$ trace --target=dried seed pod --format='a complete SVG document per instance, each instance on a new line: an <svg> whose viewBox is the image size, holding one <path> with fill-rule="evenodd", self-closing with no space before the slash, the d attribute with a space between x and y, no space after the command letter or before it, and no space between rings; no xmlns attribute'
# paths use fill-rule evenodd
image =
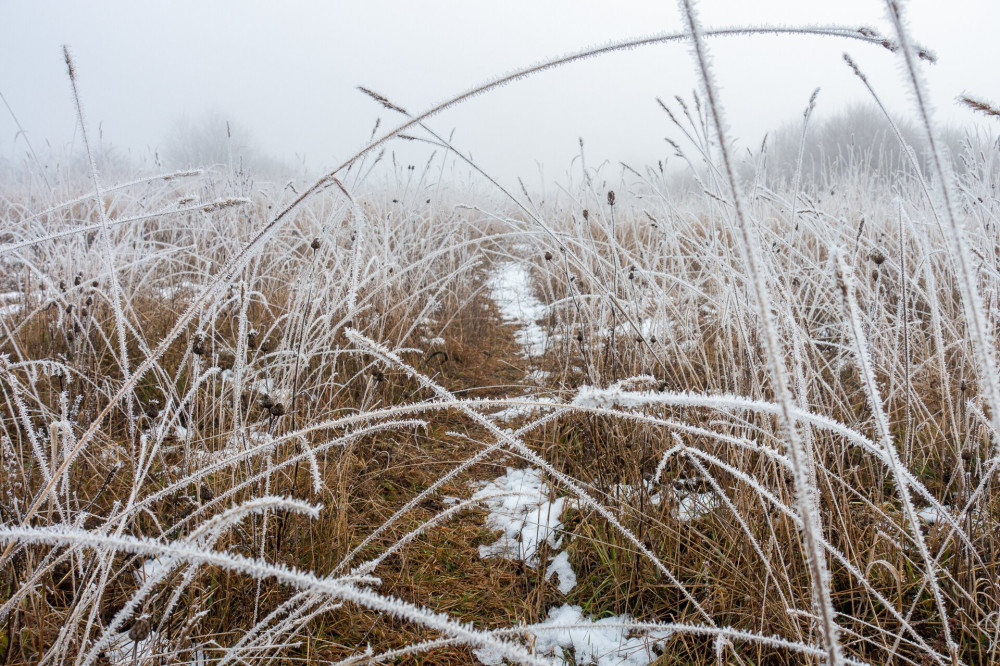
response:
<svg viewBox="0 0 1000 666"><path fill-rule="evenodd" d="M547 250L544 254L544 259L547 261L551 261L551 260L553 256L551 252Z"/></svg>
<svg viewBox="0 0 1000 666"><path fill-rule="evenodd" d="M876 265L876 266L880 266L886 259L885 255L879 250L876 250L871 253L870 258Z"/></svg>
<svg viewBox="0 0 1000 666"><path fill-rule="evenodd" d="M129 637L133 642L138 643L144 640L149 636L151 629L150 623L147 617L143 616L136 621L130 629L128 633Z"/></svg>
<svg viewBox="0 0 1000 666"><path fill-rule="evenodd" d="M260 400L260 403L263 409L268 410L275 404L272 398L268 395L263 395Z"/></svg>
<svg viewBox="0 0 1000 666"><path fill-rule="evenodd" d="M579 342L583 342L584 337L582 331L577 331L576 336L576 340Z"/></svg>
<svg viewBox="0 0 1000 666"><path fill-rule="evenodd" d="M150 404L145 410L145 416L151 419L154 419L158 417L160 413L160 410L156 404Z"/></svg>
<svg viewBox="0 0 1000 666"><path fill-rule="evenodd" d="M582 214L584 220L589 220L589 210L587 209L583 209Z"/></svg>
<svg viewBox="0 0 1000 666"><path fill-rule="evenodd" d="M280 417L286 414L286 410L285 405L279 402L274 404L269 408L269 412L272 417Z"/></svg>
<svg viewBox="0 0 1000 666"><path fill-rule="evenodd" d="M198 356L203 356L205 352L204 345L204 336L199 334L193 337L192 344L192 353Z"/></svg>
<svg viewBox="0 0 1000 666"><path fill-rule="evenodd" d="M615 193L613 190L609 190L607 194L607 199L608 203L611 207L615 205L616 198Z"/></svg>
<svg viewBox="0 0 1000 666"><path fill-rule="evenodd" d="M321 240L317 237L312 239L310 246L312 250L318 250L321 246Z"/></svg>
<svg viewBox="0 0 1000 666"><path fill-rule="evenodd" d="M199 488L199 495L202 502L209 502L214 499L215 496L214 493L209 486L203 484Z"/></svg>
<svg viewBox="0 0 1000 666"><path fill-rule="evenodd" d="M74 281L74 286L80 286L82 283L82 273L79 273L75 276Z"/></svg>
<svg viewBox="0 0 1000 666"><path fill-rule="evenodd" d="M381 370L377 369L373 369L371 372L371 376L375 379L376 382L383 382L385 379L385 375Z"/></svg>

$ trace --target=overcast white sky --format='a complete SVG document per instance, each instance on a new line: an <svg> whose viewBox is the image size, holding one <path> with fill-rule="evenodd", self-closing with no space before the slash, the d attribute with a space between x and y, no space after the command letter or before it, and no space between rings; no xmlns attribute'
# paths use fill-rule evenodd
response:
<svg viewBox="0 0 1000 666"><path fill-rule="evenodd" d="M359 1L349 2L172 0L158 3L0 0L0 89L37 149L48 143L61 150L74 140L75 120L60 46L67 43L74 54L90 127L101 125L105 141L139 156L161 147L171 123L184 114L196 118L212 110L248 129L262 149L282 159L316 168L333 165L364 143L377 116L393 117L354 89L359 84L377 90L411 111L418 111L497 74L591 44L651 33L682 30L676 2L644 0ZM539 162L549 179L563 177L584 136L591 165L602 158L641 166L670 154L662 138L672 132L654 97L687 96L696 85L687 46L682 44L652 47L567 66L509 86L441 115L429 124L441 134L456 129L455 145L472 152L482 167L507 179L518 174L537 184ZM866 96L839 57L846 50L856 58L892 108L902 113L908 109L896 59L886 51L858 43L806 37L716 38L711 45L722 98L735 137L755 147L764 132L798 116L815 86L822 87L818 113L830 114ZM935 50L941 62L925 71L940 118L957 123L970 121L972 115L952 102L963 91L1000 101L1000 38L1000 3L996 0L910 0L907 4L914 38ZM888 32L881 0L702 0L699 5L704 25L833 23L877 26ZM0 156L20 158L25 148L8 111L0 105Z"/></svg>

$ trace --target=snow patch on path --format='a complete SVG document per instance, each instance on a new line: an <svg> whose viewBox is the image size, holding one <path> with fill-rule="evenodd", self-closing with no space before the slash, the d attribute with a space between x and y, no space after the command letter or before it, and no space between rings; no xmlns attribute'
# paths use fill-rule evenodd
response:
<svg viewBox="0 0 1000 666"><path fill-rule="evenodd" d="M517 324L519 328L515 334L515 338L522 348L522 355L527 358L541 355L545 352L547 335L544 330L536 321L546 315L546 306L533 295L530 274L523 265L517 262L508 262L498 266L491 275L487 283L491 293L491 297L496 303L505 322Z"/></svg>
<svg viewBox="0 0 1000 666"><path fill-rule="evenodd" d="M560 550L563 544L561 513L569 504L566 497L551 499L553 493L539 470L531 468L519 469L508 468L505 474L493 481L479 483L473 498L482 500L489 510L486 526L501 533L500 538L492 544L480 546L480 556L485 559L497 557L524 562L527 566L536 567L540 564L539 553L544 543L556 554L548 562L545 579L558 578L557 589L566 595L576 586L577 578L566 551ZM652 647L663 645L669 634L632 635L627 626L633 620L627 615L611 617L596 620L583 615L581 607L564 604L549 610L548 620L525 629L533 638L533 644L537 653L562 658L565 650L572 651L577 665L616 666L646 666L657 659ZM474 650L475 657L486 666L498 666L503 663L502 654L488 648Z"/></svg>
<svg viewBox="0 0 1000 666"><path fill-rule="evenodd" d="M472 499L482 499L489 511L485 526L501 533L500 538L492 544L479 546L480 557L485 559L498 557L514 561L521 561L533 568L539 565L539 552L545 543L554 551L561 547L563 541L561 516L565 508L566 497L550 500L551 491L538 470L529 468L519 470L508 468L506 474L492 481L482 483ZM554 575L559 578L558 587L565 595L576 585L576 577L565 553L559 553L551 559L547 577Z"/></svg>
<svg viewBox="0 0 1000 666"><path fill-rule="evenodd" d="M533 642L536 653L565 659L565 651L572 651L572 662L578 665L615 666L649 666L658 656L653 647L663 648L665 642L670 636L669 632L631 636L628 626L633 620L627 615L596 620L583 615L581 606L565 604L549 610L549 617L543 622L525 628L534 638ZM489 666L498 666L504 663L501 655L489 648L474 650L475 655L480 662Z"/></svg>
<svg viewBox="0 0 1000 666"><path fill-rule="evenodd" d="M573 649L575 664L595 664L599 666L647 666L659 656L652 651L654 646L662 647L670 633L655 635L629 637L626 625L633 620L628 616L612 617L596 620L583 616L581 606L564 605L550 610L548 619L535 626L535 648L539 653L562 656L562 649Z"/></svg>

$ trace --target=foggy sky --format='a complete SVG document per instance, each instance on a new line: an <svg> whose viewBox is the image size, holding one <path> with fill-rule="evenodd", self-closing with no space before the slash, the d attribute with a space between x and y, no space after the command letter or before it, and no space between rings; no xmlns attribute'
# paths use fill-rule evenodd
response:
<svg viewBox="0 0 1000 666"><path fill-rule="evenodd" d="M503 72L592 44L683 28L675 2L570 0L300 2L230 1L96 2L0 0L0 89L38 152L63 151L80 144L60 45L67 44L74 55L90 132L101 130L104 142L142 159L163 148L170 127L183 115L195 120L211 111L249 130L258 147L280 159L314 169L335 165L364 143L377 116L394 125L400 119L356 91L358 84L374 89L410 111L417 112ZM482 168L506 180L518 175L537 185L540 164L547 180L562 179L579 151L578 136L586 140L588 164L624 161L639 167L670 155L663 136L676 136L654 97L688 96L697 85L686 44L652 46L571 65L511 85L446 112L428 124L441 135L455 129L454 145L472 153ZM843 51L851 52L893 111L906 114L911 106L901 80L898 59L885 50L855 42L788 36L712 39L710 47L732 135L744 146L756 147L763 133L799 116L814 88L821 87L817 117L834 113L854 101L867 101L866 93L841 60ZM972 114L952 101L962 92L1000 101L1000 42L993 34L1000 23L1000 3L993 0L913 0L907 4L913 38L937 52L939 64L924 69L939 119L957 124L972 122ZM872 25L889 34L881 0L702 0L699 6L704 27L770 23ZM0 105L0 156L20 160L26 148L7 109Z"/></svg>

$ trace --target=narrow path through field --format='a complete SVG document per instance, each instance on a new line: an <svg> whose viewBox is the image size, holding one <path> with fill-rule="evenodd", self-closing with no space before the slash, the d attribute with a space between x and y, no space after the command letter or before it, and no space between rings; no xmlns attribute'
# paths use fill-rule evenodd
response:
<svg viewBox="0 0 1000 666"><path fill-rule="evenodd" d="M529 466L521 469L507 467L505 475L480 485L474 497L482 497L489 511L486 526L502 534L494 544L479 546L481 558L505 558L535 569L542 565L541 552L547 553L544 579L558 579L557 589L566 596L576 586L577 578L565 549L562 518L564 510L573 502L567 497L558 497L539 470ZM652 646L662 643L668 636L630 636L619 626L630 621L628 616L608 617L596 621L584 615L581 607L564 603L548 609L548 618L531 631L535 648L540 653L561 656L564 650L571 650L576 664L645 666L657 658ZM546 313L546 306L535 296L529 272L523 262L507 261L494 267L487 282L491 297L506 324L517 327L513 334L524 359L537 358L546 352L547 334L538 322ZM487 649L473 651L480 662L492 666L502 664L501 656ZM515 427L528 416L506 410L498 416Z"/></svg>

